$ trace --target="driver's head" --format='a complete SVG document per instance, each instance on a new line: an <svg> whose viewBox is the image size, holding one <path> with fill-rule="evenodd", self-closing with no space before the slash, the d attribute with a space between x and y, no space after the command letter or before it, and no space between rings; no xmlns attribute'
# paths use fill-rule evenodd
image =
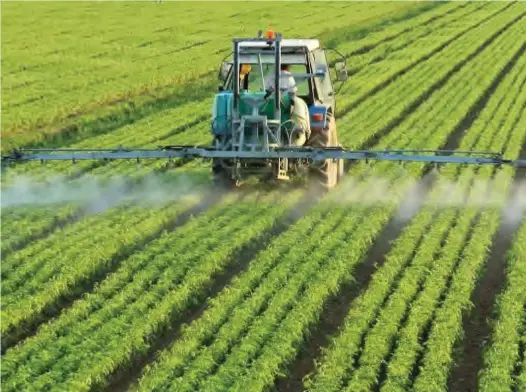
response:
<svg viewBox="0 0 526 392"><path fill-rule="evenodd" d="M290 64L283 64L282 62L281 66L281 70L284 71L290 71Z"/></svg>

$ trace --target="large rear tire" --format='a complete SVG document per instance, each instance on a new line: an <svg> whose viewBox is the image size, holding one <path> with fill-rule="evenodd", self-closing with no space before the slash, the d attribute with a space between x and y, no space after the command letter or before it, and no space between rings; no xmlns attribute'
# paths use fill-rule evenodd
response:
<svg viewBox="0 0 526 392"><path fill-rule="evenodd" d="M320 163L315 166L311 167L310 172L311 182L313 182L323 190L327 191L335 187L340 179L343 175L343 160L337 159L329 159ZM329 124L329 129L320 131L313 132L307 144L312 147L319 147L323 148L328 147L335 147L339 146L337 138L337 132L334 117L331 117Z"/></svg>

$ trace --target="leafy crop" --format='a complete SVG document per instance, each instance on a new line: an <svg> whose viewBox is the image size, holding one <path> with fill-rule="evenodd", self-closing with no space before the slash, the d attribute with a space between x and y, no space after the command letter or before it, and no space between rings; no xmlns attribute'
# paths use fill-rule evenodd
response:
<svg viewBox="0 0 526 392"><path fill-rule="evenodd" d="M2 388L6 390L95 390L260 391L264 390L359 391L449 390L456 366L479 360L481 373L467 376L482 391L526 389L526 292L523 288L526 226L516 227L523 217L513 216L514 242L507 252L502 291L491 294L492 310L471 301L495 254L499 228L509 223L504 209L523 172L510 167L445 165L437 171L422 163L354 162L337 188L319 198L305 189L247 184L249 189L224 193L209 187L210 163L177 159L172 161L48 163L17 164L2 176L2 193L22 178L45 184L55 175L71 187L92 177L107 185L124 178L128 185L111 203L101 194L102 212L81 201L2 208ZM232 3L230 8L207 3L53 4L6 4L2 64L4 149L23 146L100 147L154 147L160 145L206 145L210 143L210 114L219 63L229 53L232 37L253 36L259 28L273 28L289 37L315 37L335 47L346 58L350 76L335 99L339 142L346 147L384 149L451 149L502 152L509 160L523 155L526 136L526 7L520 3L434 2L324 3ZM138 204L133 193L142 187L153 194L147 179L163 177L178 183L177 194ZM489 313L490 337L465 331L471 316ZM475 357L461 358L467 335L476 335ZM404 219L400 212L407 203L414 214ZM413 206L414 187L426 187Z"/></svg>

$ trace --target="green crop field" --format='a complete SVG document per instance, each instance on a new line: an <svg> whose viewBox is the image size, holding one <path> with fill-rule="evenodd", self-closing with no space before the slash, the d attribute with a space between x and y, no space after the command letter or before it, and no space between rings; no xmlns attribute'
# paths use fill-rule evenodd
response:
<svg viewBox="0 0 526 392"><path fill-rule="evenodd" d="M1 386L3 391L365 391L526 392L526 172L523 168L445 164L437 169L422 163L356 162L349 165L341 184L319 197L304 187L251 185L232 192L214 191L209 161L176 159L171 161L88 161L15 164L2 174L1 245ZM220 62L231 52L232 38L255 37L258 29L279 31L286 38L316 38L345 55L349 77L335 98L339 142L352 149L441 149L501 152L508 160L526 156L526 2L273 2L5 2L1 4L2 155L21 147L107 148L120 146L203 145L211 142L210 124Z"/></svg>

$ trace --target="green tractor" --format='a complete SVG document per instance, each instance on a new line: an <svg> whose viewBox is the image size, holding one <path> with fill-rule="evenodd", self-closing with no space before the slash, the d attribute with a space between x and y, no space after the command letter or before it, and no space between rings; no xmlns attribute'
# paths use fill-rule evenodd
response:
<svg viewBox="0 0 526 392"><path fill-rule="evenodd" d="M212 131L214 138L214 148L221 151L239 151L266 152L290 146L321 147L339 147L335 116L335 90L329 71L326 49L321 48L318 39L284 39L270 31L263 38L260 31L256 39L234 39L231 60L223 62L219 72L220 86L213 105ZM297 159L284 157L279 159L235 158L216 158L211 162L214 181L221 186L234 187L242 180L253 176L265 180L289 180L292 175L313 180L324 189L330 189L336 185L343 174L343 159L328 159L314 162L307 159ZM344 56L335 63L336 81L343 83L347 78Z"/></svg>

